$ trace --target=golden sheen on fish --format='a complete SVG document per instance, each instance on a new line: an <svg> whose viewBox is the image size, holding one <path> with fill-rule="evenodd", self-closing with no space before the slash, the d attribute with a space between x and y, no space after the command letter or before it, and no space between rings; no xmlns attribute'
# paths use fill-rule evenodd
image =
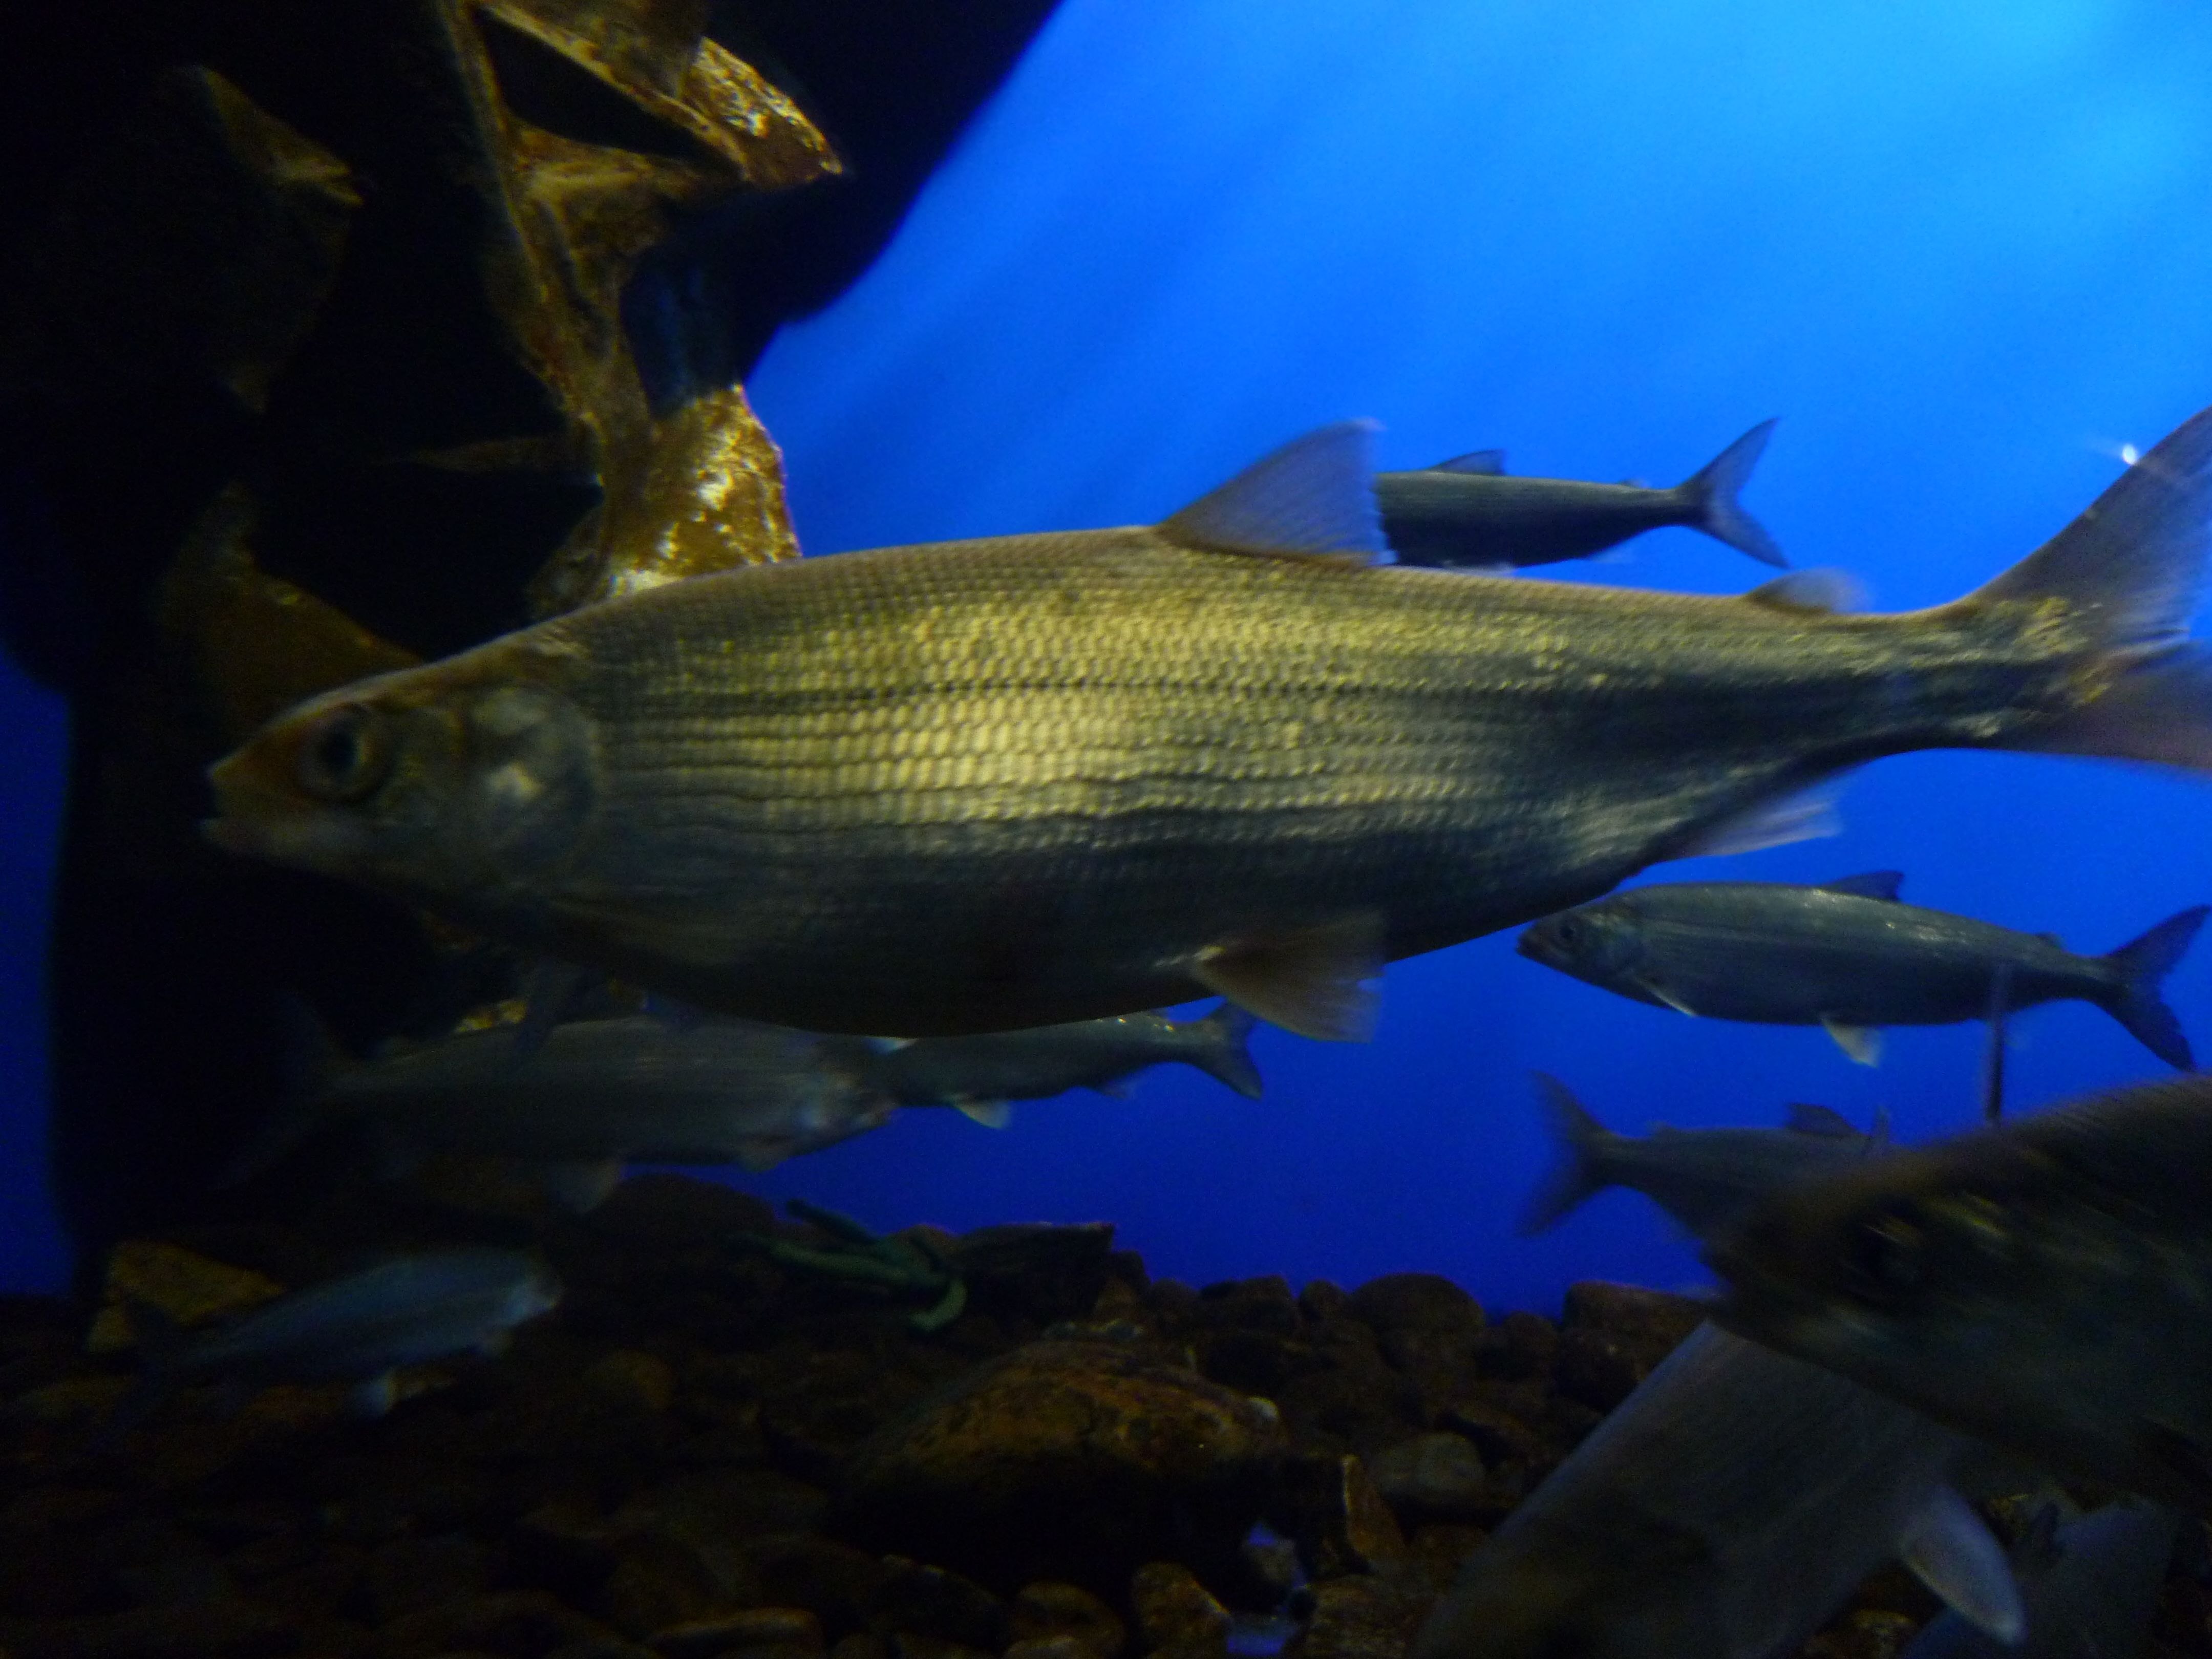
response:
<svg viewBox="0 0 2212 1659"><path fill-rule="evenodd" d="M344 687L284 714L213 769L220 846L368 884L515 944L596 965L696 1004L818 1030L910 1036L1010 1029L1138 1011L1219 992L1267 1020L1315 1036L1364 1035L1379 965L1580 903L1655 861L1745 842L1744 823L1810 783L1879 756L1936 747L2044 748L2212 767L2212 685L2182 635L2204 563L2212 411L2170 436L2045 549L1958 603L1907 615L1839 616L1808 604L1799 584L1717 599L1382 566L1364 426L1334 427L1293 443L1162 525L890 549L733 570L607 601L429 665Z"/></svg>
<svg viewBox="0 0 2212 1659"><path fill-rule="evenodd" d="M2111 1482L2212 1516L2212 1079L2194 1077L2096 1097L1788 1187L1748 1214L1708 1253L1730 1292L1715 1316L1731 1329L1874 1388L1949 1424L2084 1479Z"/></svg>

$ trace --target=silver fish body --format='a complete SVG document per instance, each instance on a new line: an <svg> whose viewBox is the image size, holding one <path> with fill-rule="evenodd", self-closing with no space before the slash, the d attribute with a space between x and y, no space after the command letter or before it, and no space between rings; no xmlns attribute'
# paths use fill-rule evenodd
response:
<svg viewBox="0 0 2212 1659"><path fill-rule="evenodd" d="M2192 1079L2126 1090L1874 1161L1778 1192L1707 1251L1730 1291L1715 1316L1741 1334L1842 1373L1964 1430L2079 1476L2126 1486L2159 1500L2212 1515L2212 1082Z"/></svg>
<svg viewBox="0 0 2212 1659"><path fill-rule="evenodd" d="M1864 1389L1705 1325L1692 1334L1474 1551L1411 1647L1410 1659L1759 1659L1790 1653L1844 1602L1870 1571L1927 1534L1929 1516L1955 1528L1967 1514L1951 1483L1981 1456L1973 1443ZM1976 1586L2000 1624L2009 1583L1993 1539L1980 1565L2000 1575Z"/></svg>
<svg viewBox="0 0 2212 1659"><path fill-rule="evenodd" d="M872 1057L863 1067L866 1083L902 1105L957 1104L1046 1098L1080 1086L1109 1091L1138 1072L1168 1061L1193 1065L1250 1099L1260 1097L1261 1079L1244 1044L1254 1021L1245 1012L1227 1005L1202 1018L1178 1023L1152 1012L997 1034L923 1038Z"/></svg>
<svg viewBox="0 0 2212 1659"><path fill-rule="evenodd" d="M1381 964L1580 902L1821 777L1881 755L1940 746L2058 747L2212 764L2203 688L2175 621L2202 569L2212 414L2171 437L2077 524L2024 563L1956 605L1906 616L1837 616L1762 599L1715 599L1361 565L1341 553L1376 546L1361 438L1334 430L1291 447L1161 526L877 550L710 574L592 606L432 665L344 687L288 713L214 770L221 846L366 882L516 944L598 965L693 1003L808 1029L922 1036L1071 1022L1224 994L1273 1022L1319 1036L1359 1035L1366 1006L1355 988Z"/></svg>
<svg viewBox="0 0 2212 1659"><path fill-rule="evenodd" d="M2050 1528L2047 1510L2014 1553L2014 1571L2022 1595L2027 1637L2018 1644L2003 1644L1951 1611L1937 1616L1905 1649L1902 1659L2141 1659L2180 1527L2181 1516L2160 1506L2120 1501Z"/></svg>
<svg viewBox="0 0 2212 1659"><path fill-rule="evenodd" d="M2192 1064L2186 1039L2156 988L2195 935L2207 912L2196 906L2107 956L2080 955L2054 939L1898 901L1896 872L1881 872L1817 887L1772 883L1674 883L1639 887L1546 919L1526 929L1518 944L1521 954L1617 994L1699 1016L1758 1023L1822 1024L1848 1028L1956 1023L1985 1015L1997 975L2007 975L2006 1006L2016 1010L2060 999L2081 999L2109 1011L2163 1059L2185 1070Z"/></svg>

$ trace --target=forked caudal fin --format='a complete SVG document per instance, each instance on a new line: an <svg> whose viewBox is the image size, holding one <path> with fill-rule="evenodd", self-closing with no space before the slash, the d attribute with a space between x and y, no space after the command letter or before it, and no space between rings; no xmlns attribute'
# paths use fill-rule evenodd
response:
<svg viewBox="0 0 2212 1659"><path fill-rule="evenodd" d="M1199 1040L1189 1057L1192 1063L1242 1096L1252 1099L1261 1098L1263 1090L1261 1077L1248 1049L1249 1038L1258 1022L1255 1015L1232 1003L1226 1002L1206 1016L1182 1028Z"/></svg>
<svg viewBox="0 0 2212 1659"><path fill-rule="evenodd" d="M1544 1073L1534 1073L1539 1102L1557 1143L1559 1159L1520 1217L1519 1230L1525 1236L1544 1231L1589 1198L1613 1183L1604 1165L1604 1152L1616 1138L1589 1112L1559 1079Z"/></svg>
<svg viewBox="0 0 2212 1659"><path fill-rule="evenodd" d="M2179 1070L2194 1070L2191 1047L2176 1016L2160 997L2160 984L2186 952L2208 915L2208 906L2194 906L2158 924L2135 940L2107 954L2104 960L2118 973L2118 982L2105 1006L2116 1019L2149 1049Z"/></svg>
<svg viewBox="0 0 2212 1659"><path fill-rule="evenodd" d="M1690 523L1711 536L1762 562L1785 568L1790 562L1764 527L1741 507L1736 498L1767 443L1776 422L1771 419L1751 428L1694 476L1678 486L1676 492L1693 513Z"/></svg>
<svg viewBox="0 0 2212 1659"><path fill-rule="evenodd" d="M2045 726L2005 738L2001 746L2156 763L2212 771L2212 657L2188 641L2187 626L2203 589L2208 551L2212 551L2212 410L2205 410L2165 438L2048 544L1959 602L1960 607L2001 603L2059 603L2071 622L2087 622L2100 659L2082 678L2084 701Z"/></svg>

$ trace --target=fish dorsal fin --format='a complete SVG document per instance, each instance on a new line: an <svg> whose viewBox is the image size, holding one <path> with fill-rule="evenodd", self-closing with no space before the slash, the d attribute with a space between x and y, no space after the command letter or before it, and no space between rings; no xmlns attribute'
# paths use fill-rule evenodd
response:
<svg viewBox="0 0 2212 1659"><path fill-rule="evenodd" d="M1887 870L1871 872L1836 879L1820 884L1820 890L1890 902L1899 902L1903 876L1901 872Z"/></svg>
<svg viewBox="0 0 2212 1659"><path fill-rule="evenodd" d="M1832 787L1822 786L1775 799L1770 799L1701 829L1668 857L1682 858L1746 854L1841 833L1842 823Z"/></svg>
<svg viewBox="0 0 2212 1659"><path fill-rule="evenodd" d="M1321 557L1360 563L1372 562L1389 555L1372 486L1371 453L1374 422L1345 422L1309 434L1281 447L1158 525L1158 533L1179 545L1223 552L1280 557Z"/></svg>
<svg viewBox="0 0 2212 1659"><path fill-rule="evenodd" d="M1898 1541L1899 1557L1922 1583L1963 1618L2000 1642L2016 1644L2025 1633L2026 1618L2019 1589L2002 1547L1968 1503L1949 1486L1940 1487L1907 1522Z"/></svg>
<svg viewBox="0 0 2212 1659"><path fill-rule="evenodd" d="M970 1121L988 1128L1004 1129L1012 1122L1012 1109L1009 1103L1002 1100L981 1100L958 1097L949 1103L962 1115Z"/></svg>
<svg viewBox="0 0 2212 1659"><path fill-rule="evenodd" d="M1850 1059L1860 1065L1872 1066L1879 1064L1883 1046L1882 1035L1878 1028L1850 1024L1824 1016L1820 1020L1823 1027Z"/></svg>
<svg viewBox="0 0 2212 1659"><path fill-rule="evenodd" d="M1366 912L1291 932L1222 942L1200 951L1190 970L1201 983L1269 1023L1303 1036L1327 1041L1365 1041L1372 1033L1377 998L1366 984L1382 972L1384 933L1380 915Z"/></svg>
<svg viewBox="0 0 2212 1659"><path fill-rule="evenodd" d="M1753 588L1741 596L1745 601L1781 611L1824 615L1856 611L1864 604L1866 596L1863 583L1846 572L1829 568L1792 572Z"/></svg>
<svg viewBox="0 0 2212 1659"><path fill-rule="evenodd" d="M1435 464L1431 471L1481 476L1502 476L1506 472L1505 453L1503 449L1493 448L1472 452Z"/></svg>
<svg viewBox="0 0 2212 1659"><path fill-rule="evenodd" d="M1858 1139L1859 1132L1847 1119L1828 1107L1795 1102L1788 1109L1786 1126L1793 1133L1832 1139Z"/></svg>

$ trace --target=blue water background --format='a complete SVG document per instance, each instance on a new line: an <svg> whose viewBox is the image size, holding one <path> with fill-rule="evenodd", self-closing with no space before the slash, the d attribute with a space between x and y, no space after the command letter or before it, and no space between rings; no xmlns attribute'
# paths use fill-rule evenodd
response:
<svg viewBox="0 0 2212 1659"><path fill-rule="evenodd" d="M1967 0L1918 7L1444 0L1067 0L873 271L833 311L782 336L751 386L787 457L794 515L808 550L1157 520L1302 428L1353 415L1381 419L1382 464L1404 467L1496 444L1523 473L1674 483L1760 417L1783 421L1745 499L1800 564L1850 567L1888 610L1948 599L2029 550L2117 476L2120 444L2146 445L2212 398L2212 13L2172 0ZM1267 1099L1249 1103L1180 1068L1152 1073L1127 1103L1080 1094L1025 1109L1000 1133L928 1111L742 1185L847 1208L874 1224L1112 1219L1159 1274L1358 1279L1402 1267L1447 1273L1494 1305L1548 1307L1580 1276L1686 1284L1696 1264L1641 1199L1609 1195L1540 1240L1517 1239L1512 1219L1547 1160L1527 1073L1553 1069L1616 1127L1776 1121L1788 1100L1823 1101L1863 1121L1885 1104L1908 1136L1941 1133L1971 1115L1978 1029L1894 1031L1878 1071L1851 1066L1818 1030L1727 1026L1620 1001L1515 957L1508 934L1391 967L1376 1042L1336 1047L1262 1032ZM1662 867L1654 877L1809 880L1894 866L1911 897L2106 949L2212 891L2212 787L2089 762L1947 753L1882 762L1850 783L1843 837L1759 855ZM58 1258L35 1206L41 1071L33 1037L58 712L13 682L0 684L9 775L5 1091L12 1139L0 1193L9 1285L53 1282ZM2159 1064L2100 1012L2070 1004L2021 1019L2014 1098L2025 1105L2156 1074ZM1566 578L1733 592L1764 574L1735 552L1679 530ZM2212 1054L2212 941L2171 982L2185 1024Z"/></svg>

